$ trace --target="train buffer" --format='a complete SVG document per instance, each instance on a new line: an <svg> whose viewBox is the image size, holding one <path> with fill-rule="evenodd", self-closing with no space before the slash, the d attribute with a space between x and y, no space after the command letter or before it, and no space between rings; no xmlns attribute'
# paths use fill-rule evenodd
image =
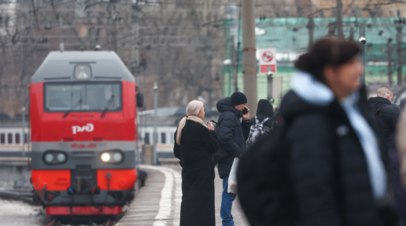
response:
<svg viewBox="0 0 406 226"><path fill-rule="evenodd" d="M166 167L156 166L142 166L142 169L148 173L148 178L146 182L145 187L141 188L131 205L129 206L125 215L115 226L128 226L132 225L143 226L178 226L180 218L180 210L182 194L181 185L181 171L180 167L171 165ZM215 188L216 204L215 202L216 212L216 225L221 225L220 210L222 183L216 174ZM248 225L238 204L236 201L233 211L234 220L237 225Z"/></svg>

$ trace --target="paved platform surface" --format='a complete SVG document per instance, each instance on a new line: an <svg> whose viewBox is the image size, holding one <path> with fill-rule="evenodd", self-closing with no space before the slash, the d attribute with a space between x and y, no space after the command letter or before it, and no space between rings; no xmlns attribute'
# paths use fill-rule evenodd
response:
<svg viewBox="0 0 406 226"><path fill-rule="evenodd" d="M114 226L179 226L181 198L182 197L181 184L181 168L173 163L167 166L142 166L148 173L148 178L145 186L138 192L136 197L127 210L126 215ZM0 226L35 226L46 225L41 214L41 207L37 206L33 206L17 201L0 200ZM221 201L222 181L217 177L215 182L216 190L216 226L221 226L220 210L219 210ZM248 226L240 209L237 202L235 202L233 213L236 225L241 226Z"/></svg>
<svg viewBox="0 0 406 226"><path fill-rule="evenodd" d="M146 166L141 167L148 172L148 177L146 186L141 189L137 195L134 201L128 208L127 213L116 226L171 226L178 226L180 217L180 207L182 194L181 187L181 167L174 165L164 167ZM220 209L222 185L221 180L216 176L215 186L216 184L216 226L221 226ZM233 213L236 225L241 226L248 226L243 214L237 202L235 202Z"/></svg>

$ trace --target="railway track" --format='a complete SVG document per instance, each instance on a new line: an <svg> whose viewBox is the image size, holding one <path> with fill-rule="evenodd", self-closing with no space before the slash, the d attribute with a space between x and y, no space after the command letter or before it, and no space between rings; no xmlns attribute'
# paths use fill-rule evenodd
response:
<svg viewBox="0 0 406 226"><path fill-rule="evenodd" d="M67 219L62 220L53 218L46 218L44 212L39 213L43 219L41 220L43 226L74 226L72 225L79 226L114 226L117 222L117 220L109 219L108 218L105 222L97 223L80 223L81 221L66 223ZM0 199L10 200L21 201L31 205L36 205L35 201L33 199L32 192L28 191L6 191L2 190L4 191L0 191Z"/></svg>
<svg viewBox="0 0 406 226"><path fill-rule="evenodd" d="M80 224L77 226L113 226L117 223L116 222L112 220L109 220L101 224L94 224L96 223L88 224ZM49 226L71 226L71 224L64 224L60 222L60 221L56 219L53 219L44 225Z"/></svg>
<svg viewBox="0 0 406 226"><path fill-rule="evenodd" d="M28 191L9 191L5 190L1 191L0 189L0 197L1 199L12 200L22 201L31 205L33 205L35 204L32 197L32 192Z"/></svg>

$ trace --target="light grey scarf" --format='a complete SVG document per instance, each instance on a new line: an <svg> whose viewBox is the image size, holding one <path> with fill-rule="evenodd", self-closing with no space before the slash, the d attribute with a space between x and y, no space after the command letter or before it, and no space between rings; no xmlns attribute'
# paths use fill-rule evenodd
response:
<svg viewBox="0 0 406 226"><path fill-rule="evenodd" d="M182 132L187 120L190 120L199 123L205 127L207 128L207 126L204 121L200 118L196 116L187 116L183 118L182 118L180 122L179 123L177 130L176 139L176 143L179 145L181 145L181 137Z"/></svg>

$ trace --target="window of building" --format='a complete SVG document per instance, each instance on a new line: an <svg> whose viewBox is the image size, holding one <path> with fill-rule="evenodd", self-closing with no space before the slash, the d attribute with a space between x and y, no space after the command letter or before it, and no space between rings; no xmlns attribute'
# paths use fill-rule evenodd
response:
<svg viewBox="0 0 406 226"><path fill-rule="evenodd" d="M7 143L9 144L13 144L13 134L12 133L8 133L7 136Z"/></svg>
<svg viewBox="0 0 406 226"><path fill-rule="evenodd" d="M15 136L15 144L20 144L21 142L20 138L20 134L18 133L16 133Z"/></svg>
<svg viewBox="0 0 406 226"><path fill-rule="evenodd" d="M146 132L144 135L144 143L146 144L150 144L150 133Z"/></svg>
<svg viewBox="0 0 406 226"><path fill-rule="evenodd" d="M26 133L24 133L24 143L28 143L28 134Z"/></svg>
<svg viewBox="0 0 406 226"><path fill-rule="evenodd" d="M166 144L167 142L166 137L166 133L162 132L161 135L161 144Z"/></svg>
<svg viewBox="0 0 406 226"><path fill-rule="evenodd" d="M0 135L0 144L5 144L6 142L5 135L6 134L2 133Z"/></svg>

